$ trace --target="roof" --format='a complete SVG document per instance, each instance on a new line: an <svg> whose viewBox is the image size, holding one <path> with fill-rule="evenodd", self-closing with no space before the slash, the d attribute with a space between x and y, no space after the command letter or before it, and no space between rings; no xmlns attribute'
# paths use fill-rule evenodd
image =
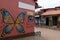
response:
<svg viewBox="0 0 60 40"><path fill-rule="evenodd" d="M49 15L60 14L60 6L54 8L42 9L41 8L40 14L43 15Z"/></svg>
<svg viewBox="0 0 60 40"><path fill-rule="evenodd" d="M60 10L51 10L46 12L45 12L42 14L40 15L55 15L60 14Z"/></svg>

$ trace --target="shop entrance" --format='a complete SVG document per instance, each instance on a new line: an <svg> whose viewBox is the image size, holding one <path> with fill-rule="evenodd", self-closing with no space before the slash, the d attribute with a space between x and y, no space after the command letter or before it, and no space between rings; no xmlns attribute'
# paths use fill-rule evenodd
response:
<svg viewBox="0 0 60 40"><path fill-rule="evenodd" d="M52 24L53 26L57 26L58 22L58 16L52 16Z"/></svg>
<svg viewBox="0 0 60 40"><path fill-rule="evenodd" d="M49 17L46 17L46 26L49 26Z"/></svg>

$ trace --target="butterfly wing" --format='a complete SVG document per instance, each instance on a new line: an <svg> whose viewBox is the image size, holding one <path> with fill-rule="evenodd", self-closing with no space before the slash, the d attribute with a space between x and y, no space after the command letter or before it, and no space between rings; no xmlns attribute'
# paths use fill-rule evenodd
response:
<svg viewBox="0 0 60 40"><path fill-rule="evenodd" d="M7 34L11 32L13 30L11 30L13 26L13 24L8 24L10 25L6 25L3 31L4 34Z"/></svg>
<svg viewBox="0 0 60 40"><path fill-rule="evenodd" d="M18 16L16 20L16 23L23 23L24 22L25 14L24 12L21 12Z"/></svg>
<svg viewBox="0 0 60 40"><path fill-rule="evenodd" d="M4 36L12 31L13 24L10 24L5 26L1 35L1 37L5 37Z"/></svg>
<svg viewBox="0 0 60 40"><path fill-rule="evenodd" d="M6 34L10 33L12 29L13 25L14 22L12 17L8 11L4 9L1 9L1 10L3 21L6 25L4 28L2 33L3 35Z"/></svg>
<svg viewBox="0 0 60 40"><path fill-rule="evenodd" d="M16 24L16 28L18 31L19 32L23 33L24 31L24 27L22 25L18 24Z"/></svg>
<svg viewBox="0 0 60 40"><path fill-rule="evenodd" d="M2 16L3 18L3 22L6 23L13 23L14 22L12 17L10 13L6 10L5 9L1 9Z"/></svg>
<svg viewBox="0 0 60 40"><path fill-rule="evenodd" d="M22 32L24 32L24 28L23 25L22 25L18 23L23 23L24 22L25 14L24 12L21 12L18 16L16 20L16 27L17 31Z"/></svg>

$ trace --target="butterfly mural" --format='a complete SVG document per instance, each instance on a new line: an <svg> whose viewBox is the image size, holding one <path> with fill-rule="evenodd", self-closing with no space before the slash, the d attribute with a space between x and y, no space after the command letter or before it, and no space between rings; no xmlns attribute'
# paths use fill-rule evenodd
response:
<svg viewBox="0 0 60 40"><path fill-rule="evenodd" d="M16 30L21 33L25 32L24 31L24 29L23 25L19 24L24 22L25 14L26 13L22 12L18 15L16 20L14 22L14 20L10 13L5 9L2 9L0 10L1 12L4 24L6 24L6 25L3 30L2 34L5 34L3 35L10 33L12 30L14 25L16 25Z"/></svg>

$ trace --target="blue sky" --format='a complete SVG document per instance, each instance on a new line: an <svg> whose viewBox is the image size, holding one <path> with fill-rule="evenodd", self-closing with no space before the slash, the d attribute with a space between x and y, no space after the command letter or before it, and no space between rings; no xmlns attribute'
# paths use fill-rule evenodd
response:
<svg viewBox="0 0 60 40"><path fill-rule="evenodd" d="M53 8L57 6L60 6L60 0L38 0L38 5L42 6L44 8Z"/></svg>

